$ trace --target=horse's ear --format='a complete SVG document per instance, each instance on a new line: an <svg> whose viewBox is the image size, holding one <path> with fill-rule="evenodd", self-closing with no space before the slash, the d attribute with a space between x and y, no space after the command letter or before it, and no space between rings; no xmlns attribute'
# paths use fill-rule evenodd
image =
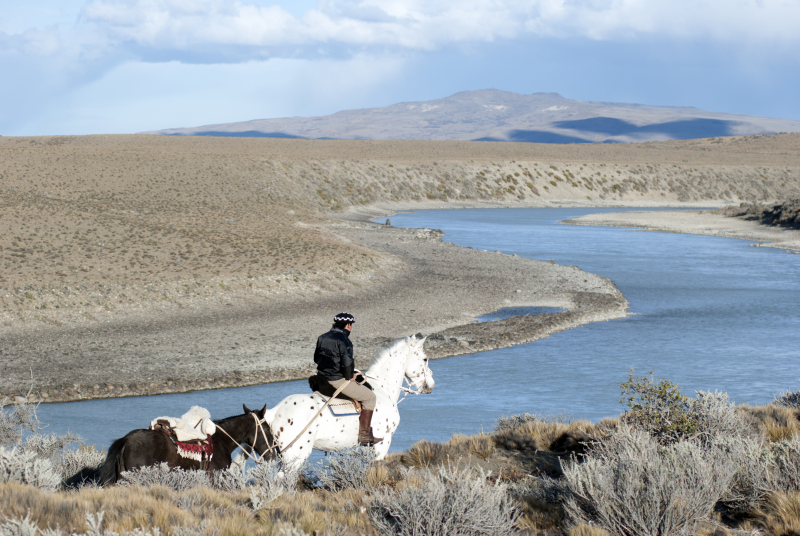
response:
<svg viewBox="0 0 800 536"><path fill-rule="evenodd" d="M256 411L257 416L261 419L263 419L268 405L264 404L263 408L257 412Z"/></svg>
<svg viewBox="0 0 800 536"><path fill-rule="evenodd" d="M253 411L249 409L246 405L247 404L243 404L244 413L246 414L249 413L253 413Z"/></svg>

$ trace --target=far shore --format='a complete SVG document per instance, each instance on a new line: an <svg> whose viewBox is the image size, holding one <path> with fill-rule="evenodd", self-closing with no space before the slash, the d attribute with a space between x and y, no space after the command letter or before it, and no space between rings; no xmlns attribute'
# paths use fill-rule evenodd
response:
<svg viewBox="0 0 800 536"><path fill-rule="evenodd" d="M637 227L652 231L726 237L758 242L757 246L782 249L796 254L800 253L800 230L790 229L765 225L752 221L726 216L706 210L683 210L679 211L670 211L640 212L636 211L613 213L592 214L571 219L559 223L574 225L626 227Z"/></svg>

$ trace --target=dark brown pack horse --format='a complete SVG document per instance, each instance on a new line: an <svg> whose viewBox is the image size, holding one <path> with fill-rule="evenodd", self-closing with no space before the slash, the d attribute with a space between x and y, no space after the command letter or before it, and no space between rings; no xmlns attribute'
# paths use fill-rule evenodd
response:
<svg viewBox="0 0 800 536"><path fill-rule="evenodd" d="M122 472L130 471L139 467L159 464L165 462L171 467L179 467L186 470L202 470L201 462L180 456L174 443L162 430L137 429L130 432L123 437L114 441L109 449L107 457L97 475L97 482L102 485L112 484L118 481ZM277 454L268 448L273 442L271 430L264 420L266 405L261 410L253 411L243 404L244 414L214 421L218 431L212 435L213 455L207 470L212 471L228 468L232 461L232 453L237 447L237 443L249 452L254 451L270 460Z"/></svg>

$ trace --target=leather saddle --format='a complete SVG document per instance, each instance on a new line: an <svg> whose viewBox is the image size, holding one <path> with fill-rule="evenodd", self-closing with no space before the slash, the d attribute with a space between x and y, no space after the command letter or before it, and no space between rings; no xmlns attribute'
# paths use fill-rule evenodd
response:
<svg viewBox="0 0 800 536"><path fill-rule="evenodd" d="M189 458L200 462L202 470L207 470L213 455L213 445L210 434L205 440L198 439L186 441L179 441L175 430L167 419L158 419L155 423L151 424L150 429L164 432L175 445L179 455L185 458Z"/></svg>
<svg viewBox="0 0 800 536"><path fill-rule="evenodd" d="M329 398L333 397L336 390L327 380L327 379L320 375L315 375L308 378L309 385L312 391L317 392ZM348 396L343 393L339 393L336 397L337 399L348 400L352 402L358 412L361 412L361 404L357 401ZM357 383L373 390L372 386L368 383L363 375L359 373L360 374L356 374L356 383Z"/></svg>

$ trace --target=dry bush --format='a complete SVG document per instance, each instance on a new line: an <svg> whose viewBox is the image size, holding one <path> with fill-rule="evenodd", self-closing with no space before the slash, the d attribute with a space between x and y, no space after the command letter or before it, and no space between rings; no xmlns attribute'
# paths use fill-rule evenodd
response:
<svg viewBox="0 0 800 536"><path fill-rule="evenodd" d="M696 398L689 400L688 418L696 425L695 432L695 440L699 440L704 446L714 442L718 437L738 437L755 440L760 440L762 436L757 424L750 418L736 411L736 407L733 403L729 402L727 393L698 391Z"/></svg>
<svg viewBox="0 0 800 536"><path fill-rule="evenodd" d="M381 534L446 536L455 535L482 535L507 534L513 531L521 510L510 498L506 484L489 482L486 474L458 470L449 465L434 472L428 469L418 472L415 483L409 478L405 485L396 490L382 490L375 493L370 500L368 510L369 519Z"/></svg>
<svg viewBox="0 0 800 536"><path fill-rule="evenodd" d="M315 473L316 477L324 488L333 491L339 491L345 489L352 489L368 491L370 487L370 473L376 457L375 448L367 447L357 447L357 448L331 453L327 458L327 466L322 461L319 468Z"/></svg>
<svg viewBox="0 0 800 536"><path fill-rule="evenodd" d="M800 391L786 391L775 396L773 403L780 406L796 409L800 409Z"/></svg>
<svg viewBox="0 0 800 536"><path fill-rule="evenodd" d="M731 486L720 499L728 510L738 513L747 513L758 509L767 496L775 492L788 493L800 491L800 437L794 436L790 440L764 443L751 440L738 440L739 448L736 453L738 465L738 469Z"/></svg>
<svg viewBox="0 0 800 536"><path fill-rule="evenodd" d="M519 520L519 524L521 528L543 531L547 530L560 531L564 518L564 511L560 504L562 487L558 480L546 476L542 477L529 477L509 483L509 492L514 499L522 505L522 514Z"/></svg>
<svg viewBox="0 0 800 536"><path fill-rule="evenodd" d="M596 445L580 464L574 459L564 465L564 507L572 526L582 523L595 523L613 534L644 536L661 536L686 533L707 517L729 485L737 469L728 445L712 443L703 448L696 442L683 441L668 445L661 445L646 432L623 426L602 442Z"/></svg>
<svg viewBox="0 0 800 536"><path fill-rule="evenodd" d="M248 473L253 482L249 490L252 508L257 511L267 507L276 499L286 494L291 495L297 493L297 484L299 476L305 472L305 466L301 466L292 470L282 470L279 460L272 460L259 464Z"/></svg>
<svg viewBox="0 0 800 536"><path fill-rule="evenodd" d="M240 454L233 461L230 467L224 470L212 472L210 476L212 487L219 490L233 492L242 490L247 487L249 478L245 470L245 454Z"/></svg>
<svg viewBox="0 0 800 536"><path fill-rule="evenodd" d="M7 397L0 401L0 446L21 446L25 431L33 433L40 431L38 419L35 412L35 406L31 404L19 404L9 407Z"/></svg>
<svg viewBox="0 0 800 536"><path fill-rule="evenodd" d="M160 486L176 491L186 490L198 487L210 487L211 481L207 472L198 470L186 470L175 467L170 467L165 461L157 465L140 467L120 474L119 486L139 486L146 488Z"/></svg>
<svg viewBox="0 0 800 536"><path fill-rule="evenodd" d="M89 480L93 480L94 473L105 460L106 456L106 452L96 450L93 446L80 445L78 449L65 449L53 456L52 460L60 474L63 482L73 478L83 480L82 484L88 483ZM81 475L88 469L89 474Z"/></svg>
<svg viewBox="0 0 800 536"><path fill-rule="evenodd" d="M0 446L0 483L15 482L29 485L50 492L55 491L61 483L61 477L50 460L36 457L35 453L20 450L16 448L8 449Z"/></svg>

